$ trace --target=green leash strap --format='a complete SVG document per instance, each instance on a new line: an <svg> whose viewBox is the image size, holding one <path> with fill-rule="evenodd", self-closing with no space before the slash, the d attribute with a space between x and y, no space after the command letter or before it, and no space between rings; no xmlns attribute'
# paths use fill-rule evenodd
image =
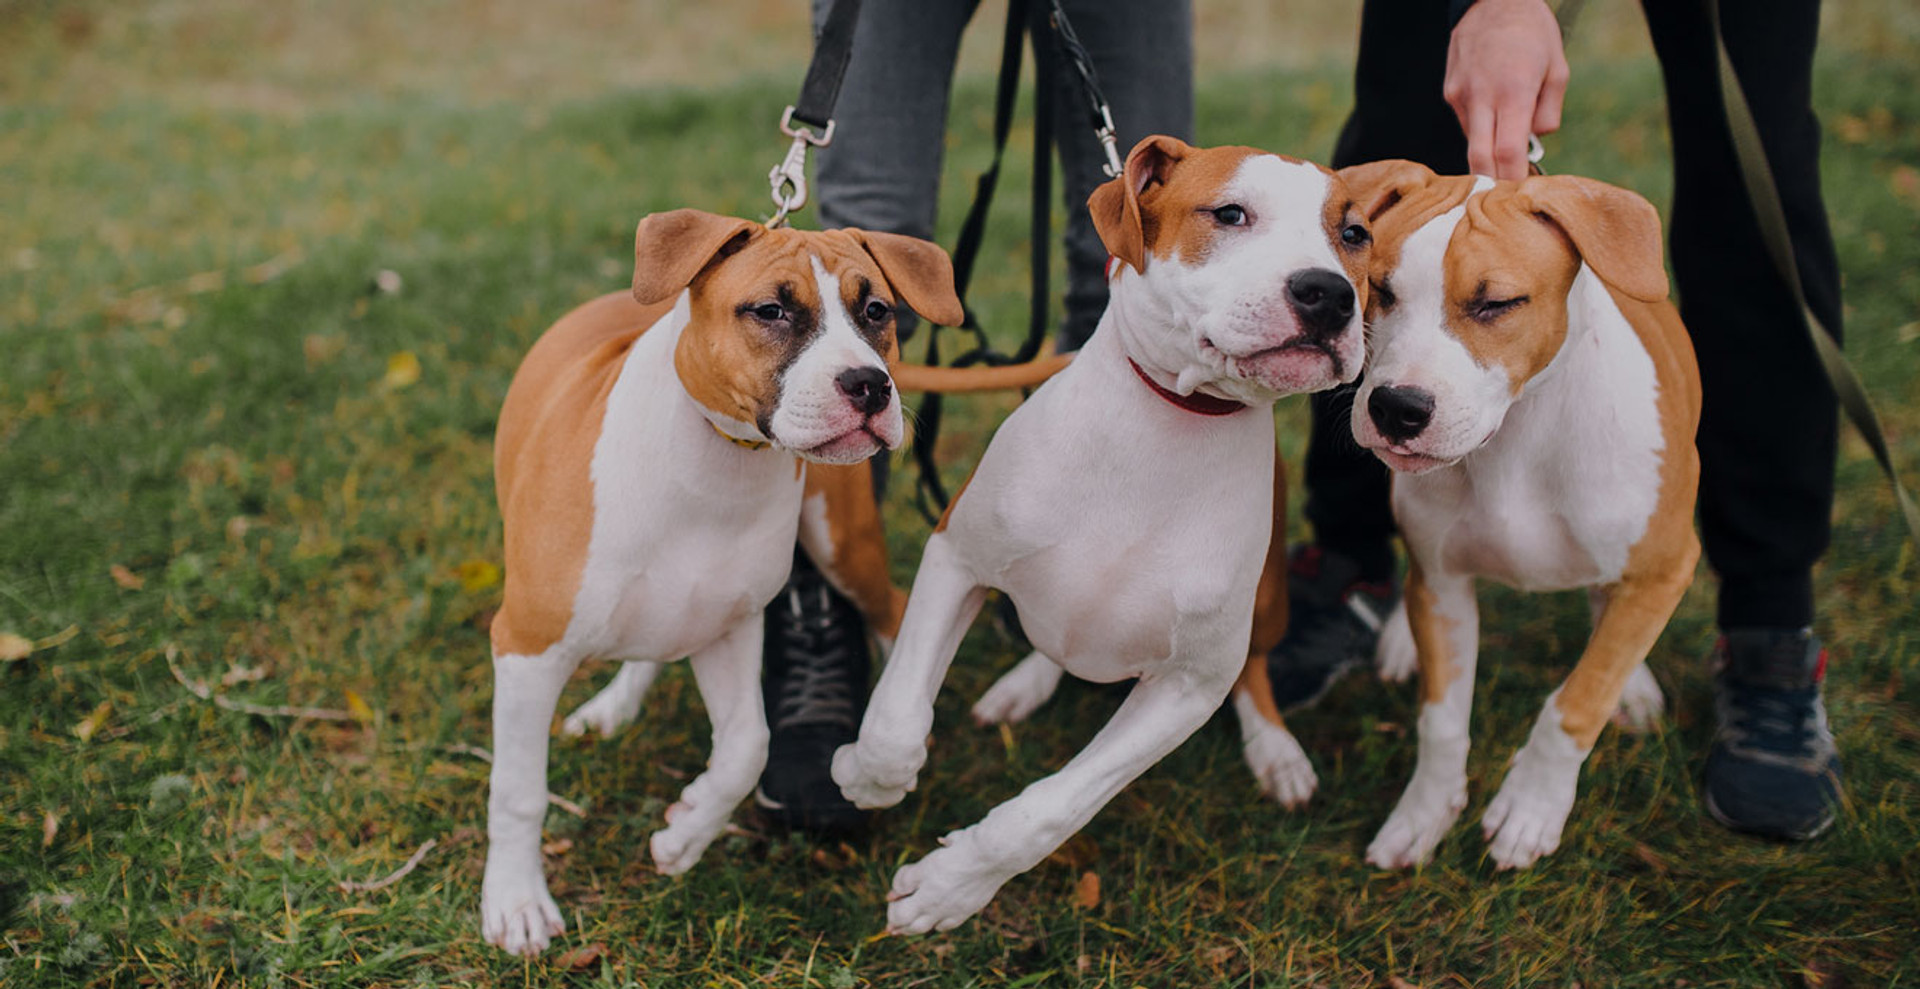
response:
<svg viewBox="0 0 1920 989"><path fill-rule="evenodd" d="M1892 489L1911 538L1920 546L1920 509L1898 476L1877 414L1852 366L1806 302L1777 188L1744 91L1733 70L1722 32L1719 0L1706 0L1715 40L1723 104L1738 163L1765 245L1801 312L1804 325L1824 371L1846 415L1866 441Z"/></svg>

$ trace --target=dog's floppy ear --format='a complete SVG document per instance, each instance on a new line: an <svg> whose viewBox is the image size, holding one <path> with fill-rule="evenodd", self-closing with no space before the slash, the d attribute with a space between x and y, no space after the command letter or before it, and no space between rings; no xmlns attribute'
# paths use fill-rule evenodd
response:
<svg viewBox="0 0 1920 989"><path fill-rule="evenodd" d="M1095 229L1110 254L1143 273L1146 262L1146 230L1139 202L1140 196L1155 185L1164 183L1170 170L1194 149L1174 137L1154 135L1142 139L1129 153L1121 175L1097 187L1089 197L1088 206Z"/></svg>
<svg viewBox="0 0 1920 989"><path fill-rule="evenodd" d="M1424 165L1401 159L1388 159L1339 169L1336 174L1352 194L1357 208L1370 225L1377 222L1382 214L1407 198L1409 194L1431 183L1436 177L1435 173Z"/></svg>
<svg viewBox="0 0 1920 989"><path fill-rule="evenodd" d="M958 327L964 320L964 310L956 292L954 273L948 253L937 245L909 236L848 228L846 232L858 240L878 265L887 281L913 310L934 323Z"/></svg>
<svg viewBox="0 0 1920 989"><path fill-rule="evenodd" d="M1631 191L1587 178L1557 175L1529 177L1520 183L1516 191L1531 211L1560 228L1593 271L1605 282L1637 300L1653 302L1667 299L1670 290L1663 260L1661 225L1657 211L1646 199Z"/></svg>
<svg viewBox="0 0 1920 989"><path fill-rule="evenodd" d="M680 209L668 212L648 214L638 225L635 241L635 267L632 290L634 298L642 304L654 304L671 298L687 287L700 272L716 259L739 249L760 229L760 225L743 219L722 216L695 209Z"/></svg>

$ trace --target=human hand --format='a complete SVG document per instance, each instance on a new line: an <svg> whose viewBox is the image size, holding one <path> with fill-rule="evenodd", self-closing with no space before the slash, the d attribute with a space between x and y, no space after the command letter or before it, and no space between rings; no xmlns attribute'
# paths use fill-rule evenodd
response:
<svg viewBox="0 0 1920 989"><path fill-rule="evenodd" d="M1528 134L1545 134L1558 130L1569 73L1557 20L1544 0L1477 0L1452 31L1443 90L1444 98L1454 110L1468 139L1468 161L1472 174L1519 180L1527 175Z"/></svg>

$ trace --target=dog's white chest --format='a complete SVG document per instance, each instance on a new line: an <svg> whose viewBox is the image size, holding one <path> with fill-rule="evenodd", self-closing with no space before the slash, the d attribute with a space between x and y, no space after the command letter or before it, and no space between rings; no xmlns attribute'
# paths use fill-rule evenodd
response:
<svg viewBox="0 0 1920 989"><path fill-rule="evenodd" d="M1107 681L1138 675L1176 655L1190 658L1213 650L1182 648L1214 636L1243 637L1251 616L1252 594L1270 534L1273 442L1270 412L1261 407L1215 421L1170 408L1129 378L1118 382L1124 393L1077 362L1005 422L951 519L953 541L980 581L1008 592L1020 610L1023 629L1037 649L1083 680ZM1133 424L1123 436L1105 428L1115 421ZM1110 410L1117 398L1137 407Z"/></svg>
<svg viewBox="0 0 1920 989"><path fill-rule="evenodd" d="M595 493L595 522L569 637L593 643L597 654L669 662L700 649L755 612L777 592L789 569L798 520L803 479L791 456L772 449L748 450L715 441L714 431L675 384L671 362L673 333L655 332L640 338L611 393L591 472Z"/></svg>

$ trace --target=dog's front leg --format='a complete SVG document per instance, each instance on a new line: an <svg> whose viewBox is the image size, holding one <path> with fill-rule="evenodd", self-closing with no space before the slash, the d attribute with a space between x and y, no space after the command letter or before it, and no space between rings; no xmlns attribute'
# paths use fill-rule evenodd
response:
<svg viewBox="0 0 1920 989"><path fill-rule="evenodd" d="M1224 660L1220 675L1203 679L1188 674L1143 678L1090 744L1057 773L1037 781L975 825L942 838L943 847L896 872L889 897L888 930L901 935L951 929L976 914L1008 879L1035 866L1088 822L1118 792L1182 743L1218 709L1233 682L1233 659ZM1244 639L1244 632L1234 640L1234 651Z"/></svg>
<svg viewBox="0 0 1920 989"><path fill-rule="evenodd" d="M733 812L752 791L766 763L769 736L760 678L763 624L763 613L758 612L691 658L692 669L712 725L712 749L707 769L692 781L666 813L668 826L653 834L650 845L657 870L667 875L682 873L698 861L711 841L722 831Z"/></svg>
<svg viewBox="0 0 1920 989"><path fill-rule="evenodd" d="M961 640L984 601L985 591L957 559L949 536L937 531L928 541L910 595L899 638L872 695L856 743L839 747L832 760L831 775L850 802L864 809L892 806L915 787L918 773L925 760L935 697Z"/></svg>
<svg viewBox="0 0 1920 989"><path fill-rule="evenodd" d="M564 930L564 921L545 884L541 854L541 830L548 804L547 767L550 727L560 694L579 660L556 646L537 656L502 654L494 658L493 749L488 811L488 849L482 895L483 935L488 942L513 954L535 955Z"/></svg>
<svg viewBox="0 0 1920 989"><path fill-rule="evenodd" d="M1611 588L1590 641L1566 681L1546 701L1525 745L1517 753L1499 791L1481 820L1493 860L1502 869L1526 867L1557 848L1576 794L1579 771L1603 727L1618 708L1623 689L1648 654L1690 584L1698 552L1696 548L1662 572L1626 579Z"/></svg>
<svg viewBox="0 0 1920 989"><path fill-rule="evenodd" d="M1425 573L1416 560L1406 582L1404 604L1422 678L1422 703L1417 725L1418 745L1415 774L1382 828L1368 848L1367 861L1383 868L1402 868L1425 863L1466 804L1470 714L1478 643L1478 612L1473 579L1459 575Z"/></svg>

